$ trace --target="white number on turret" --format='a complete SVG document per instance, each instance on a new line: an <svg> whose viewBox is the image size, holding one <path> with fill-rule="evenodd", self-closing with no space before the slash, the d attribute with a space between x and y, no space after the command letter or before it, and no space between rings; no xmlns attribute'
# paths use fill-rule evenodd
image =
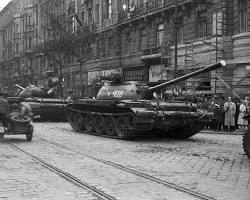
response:
<svg viewBox="0 0 250 200"><path fill-rule="evenodd" d="M122 98L123 94L124 91L120 90L116 90L113 92L113 96L116 98Z"/></svg>

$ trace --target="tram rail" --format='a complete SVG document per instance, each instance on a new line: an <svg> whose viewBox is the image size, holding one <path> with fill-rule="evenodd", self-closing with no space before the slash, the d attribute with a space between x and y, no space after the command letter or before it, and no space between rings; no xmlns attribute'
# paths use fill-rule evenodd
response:
<svg viewBox="0 0 250 200"><path fill-rule="evenodd" d="M80 156L84 156L88 158L96 161L113 167L129 173L141 178L143 178L151 181L165 186L169 188L171 188L177 191L185 193L194 197L201 200L216 200L216 199L200 193L177 185L173 183L163 180L160 179L150 175L146 174L116 163L98 158L87 154L82 152L79 150L74 149L63 144L43 138L37 136L35 137L39 140L50 144L70 151L82 155Z"/></svg>
<svg viewBox="0 0 250 200"><path fill-rule="evenodd" d="M23 153L39 163L44 167L48 169L56 174L60 176L66 180L77 186L82 188L90 192L101 200L116 200L116 198L88 184L80 180L76 177L71 174L64 171L60 169L55 166L50 164L42 159L26 151L14 144L9 142L6 142L9 146L18 151Z"/></svg>

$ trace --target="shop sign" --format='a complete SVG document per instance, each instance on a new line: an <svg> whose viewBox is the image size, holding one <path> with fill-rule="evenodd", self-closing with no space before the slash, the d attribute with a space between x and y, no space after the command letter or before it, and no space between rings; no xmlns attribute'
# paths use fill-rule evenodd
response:
<svg viewBox="0 0 250 200"><path fill-rule="evenodd" d="M123 76L125 81L148 81L148 75L147 68L143 66L144 67L138 67L128 68L124 68L123 71Z"/></svg>
<svg viewBox="0 0 250 200"><path fill-rule="evenodd" d="M149 72L149 82L158 82L162 80L166 80L166 73L165 69L163 72L164 66L162 65L152 65L151 67L150 65Z"/></svg>
<svg viewBox="0 0 250 200"><path fill-rule="evenodd" d="M100 81L100 77L107 77L111 75L112 74L122 74L122 69L120 68L116 68L118 69L101 70L97 71L88 72L88 85L92 85L91 84L96 81Z"/></svg>
<svg viewBox="0 0 250 200"><path fill-rule="evenodd" d="M246 70L250 71L248 70L250 70L250 66L248 65L246 66Z"/></svg>

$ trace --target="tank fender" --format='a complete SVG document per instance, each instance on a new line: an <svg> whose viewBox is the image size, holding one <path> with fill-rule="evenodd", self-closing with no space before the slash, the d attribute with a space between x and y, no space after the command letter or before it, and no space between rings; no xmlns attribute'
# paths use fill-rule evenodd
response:
<svg viewBox="0 0 250 200"><path fill-rule="evenodd" d="M156 116L156 111L152 110L149 110L145 108L131 108L131 109L136 116L153 117L152 118Z"/></svg>

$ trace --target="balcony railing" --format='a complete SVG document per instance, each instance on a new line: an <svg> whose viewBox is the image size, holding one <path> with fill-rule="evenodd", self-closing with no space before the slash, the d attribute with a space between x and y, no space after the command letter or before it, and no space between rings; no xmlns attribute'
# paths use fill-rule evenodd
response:
<svg viewBox="0 0 250 200"><path fill-rule="evenodd" d="M161 53L161 47L152 47L154 48L150 48L143 50L143 55L148 55L157 54Z"/></svg>
<svg viewBox="0 0 250 200"><path fill-rule="evenodd" d="M25 47L24 50L25 53L32 53L34 51L34 47Z"/></svg>
<svg viewBox="0 0 250 200"><path fill-rule="evenodd" d="M136 17L161 9L165 7L174 6L175 4L175 0L151 0L143 4L138 6L139 7L130 7L125 10L122 10L118 15L118 21L121 22L122 22L131 18ZM178 3L179 0L177 0Z"/></svg>

